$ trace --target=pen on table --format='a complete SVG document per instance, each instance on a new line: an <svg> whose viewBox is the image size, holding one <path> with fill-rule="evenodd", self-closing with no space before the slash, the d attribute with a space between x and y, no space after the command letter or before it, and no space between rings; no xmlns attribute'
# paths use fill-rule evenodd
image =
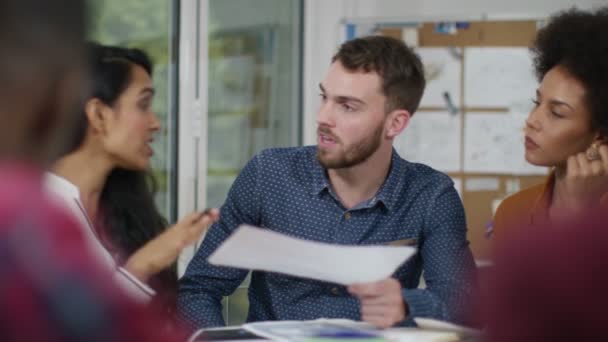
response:
<svg viewBox="0 0 608 342"><path fill-rule="evenodd" d="M376 338L381 337L376 334L370 332L360 331L332 331L328 332L321 332L314 337L329 338Z"/></svg>

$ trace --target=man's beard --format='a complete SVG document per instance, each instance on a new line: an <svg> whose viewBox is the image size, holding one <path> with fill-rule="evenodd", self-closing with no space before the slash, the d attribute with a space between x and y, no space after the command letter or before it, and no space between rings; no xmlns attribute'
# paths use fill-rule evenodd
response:
<svg viewBox="0 0 608 342"><path fill-rule="evenodd" d="M374 131L371 135L365 138L349 147L345 151L335 158L330 158L327 153L318 148L316 156L321 165L327 169L337 169L353 167L365 161L379 149L382 138L384 125L382 122Z"/></svg>

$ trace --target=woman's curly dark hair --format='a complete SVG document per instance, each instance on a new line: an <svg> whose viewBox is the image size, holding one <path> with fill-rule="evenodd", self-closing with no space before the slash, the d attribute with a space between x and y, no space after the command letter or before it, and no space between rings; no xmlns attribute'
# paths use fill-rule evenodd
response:
<svg viewBox="0 0 608 342"><path fill-rule="evenodd" d="M560 66L584 85L586 92L585 102L591 114L591 125L594 130L598 130L604 138L608 140L608 6L594 11L584 11L573 8L559 13L551 17L547 25L539 30L532 49L537 77L540 81L550 69Z"/></svg>

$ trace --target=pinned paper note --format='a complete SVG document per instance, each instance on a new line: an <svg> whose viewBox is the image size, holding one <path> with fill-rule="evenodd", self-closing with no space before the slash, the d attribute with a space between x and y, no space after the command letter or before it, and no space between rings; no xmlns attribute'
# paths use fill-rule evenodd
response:
<svg viewBox="0 0 608 342"><path fill-rule="evenodd" d="M528 48L522 47L474 47L465 49L464 59L465 63L464 69L465 103L466 107L474 107L491 108L500 107L509 108L512 104L527 100L535 96L535 91L538 85L533 69L532 59Z"/></svg>
<svg viewBox="0 0 608 342"><path fill-rule="evenodd" d="M475 173L490 173L524 175L543 175L548 173L547 168L531 165L525 159L524 138L522 128L525 123L525 115L513 113L483 113L467 113L465 123L465 140L464 171Z"/></svg>
<svg viewBox="0 0 608 342"><path fill-rule="evenodd" d="M460 131L461 121L461 115L454 116L446 112L418 112L411 120L409 126L394 140L394 146L400 156L409 161L421 163L428 165L442 172L457 172L461 171L460 161L461 151L461 135Z"/></svg>
<svg viewBox="0 0 608 342"><path fill-rule="evenodd" d="M461 60L459 57L460 49L455 48L421 47L415 50L420 57L425 69L426 87L423 96L421 100L420 107L426 107L447 108L450 106L457 109L460 107L461 87ZM446 94L448 95L446 100Z"/></svg>
<svg viewBox="0 0 608 342"><path fill-rule="evenodd" d="M493 177L474 177L466 179L465 185L465 190L468 192L493 191L498 191L500 186L500 182L499 178Z"/></svg>
<svg viewBox="0 0 608 342"><path fill-rule="evenodd" d="M404 27L402 30L402 38L406 45L410 47L417 47L419 44L419 39L418 28L416 27Z"/></svg>

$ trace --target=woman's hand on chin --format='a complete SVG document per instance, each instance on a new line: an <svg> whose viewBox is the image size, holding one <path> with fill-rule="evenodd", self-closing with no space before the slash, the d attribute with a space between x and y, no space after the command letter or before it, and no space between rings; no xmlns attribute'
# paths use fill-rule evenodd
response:
<svg viewBox="0 0 608 342"><path fill-rule="evenodd" d="M603 144L597 147L590 147L597 152L582 152L568 158L566 176L564 180L564 195L560 196L563 208L574 213L578 213L595 208L600 204L600 200L608 191L608 145Z"/></svg>

